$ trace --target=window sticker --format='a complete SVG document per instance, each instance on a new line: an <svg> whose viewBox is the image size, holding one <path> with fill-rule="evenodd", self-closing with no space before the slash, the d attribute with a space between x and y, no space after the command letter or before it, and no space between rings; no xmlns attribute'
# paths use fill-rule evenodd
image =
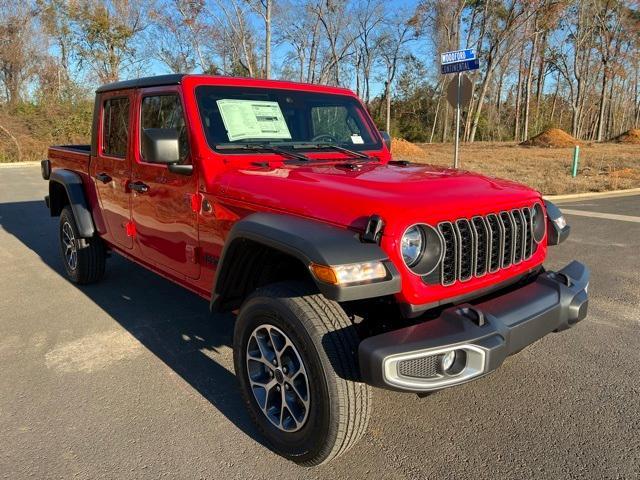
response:
<svg viewBox="0 0 640 480"><path fill-rule="evenodd" d="M277 102L252 100L220 99L217 103L229 140L233 141L245 139L285 139L289 140L292 138L279 105Z"/></svg>
<svg viewBox="0 0 640 480"><path fill-rule="evenodd" d="M362 137L358 134L352 134L351 136L351 140L353 144L364 144L364 141Z"/></svg>

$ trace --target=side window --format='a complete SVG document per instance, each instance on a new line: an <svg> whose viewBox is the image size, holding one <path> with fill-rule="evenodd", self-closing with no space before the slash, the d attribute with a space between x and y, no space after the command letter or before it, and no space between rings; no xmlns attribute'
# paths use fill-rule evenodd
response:
<svg viewBox="0 0 640 480"><path fill-rule="evenodd" d="M143 97L141 111L141 126L142 130L149 128L174 129L178 131L180 156L181 163L184 163L189 151L186 127L182 107L179 99L177 95L159 95Z"/></svg>
<svg viewBox="0 0 640 480"><path fill-rule="evenodd" d="M103 154L118 157L125 157L128 143L129 117L129 98L113 98L105 101L103 111Z"/></svg>

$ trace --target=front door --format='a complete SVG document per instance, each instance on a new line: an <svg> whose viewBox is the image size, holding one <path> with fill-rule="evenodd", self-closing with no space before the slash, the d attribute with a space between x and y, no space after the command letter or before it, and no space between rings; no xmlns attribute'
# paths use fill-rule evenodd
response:
<svg viewBox="0 0 640 480"><path fill-rule="evenodd" d="M143 259L150 262L168 272L192 278L198 278L200 274L198 247L197 213L192 206L192 198L197 192L197 174L185 175L171 173L166 166L147 162L141 154L140 141L145 128L177 129L179 134L181 163L191 164L188 134L180 94L174 86L139 91L136 101L138 114L136 119L138 132L132 167L132 218L136 232L136 239Z"/></svg>
<svg viewBox="0 0 640 480"><path fill-rule="evenodd" d="M131 154L129 132L131 113L132 95L130 91L102 93L99 115L98 136L96 157L91 161L91 174L95 183L101 208L107 227L106 238L111 240L115 245L130 249L134 244L127 227L130 217L130 195L128 191L128 184L131 172Z"/></svg>

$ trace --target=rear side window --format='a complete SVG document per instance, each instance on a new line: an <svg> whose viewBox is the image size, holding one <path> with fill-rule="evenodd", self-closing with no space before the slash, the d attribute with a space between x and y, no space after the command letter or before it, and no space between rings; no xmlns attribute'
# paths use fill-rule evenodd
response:
<svg viewBox="0 0 640 480"><path fill-rule="evenodd" d="M189 149L185 122L182 107L179 99L177 95L159 95L157 96L148 96L143 98L141 110L141 125L142 131L148 128L173 129L178 130L180 159L183 163L188 154Z"/></svg>
<svg viewBox="0 0 640 480"><path fill-rule="evenodd" d="M129 117L129 98L115 98L104 101L103 118L103 154L118 157L125 157L128 143Z"/></svg>

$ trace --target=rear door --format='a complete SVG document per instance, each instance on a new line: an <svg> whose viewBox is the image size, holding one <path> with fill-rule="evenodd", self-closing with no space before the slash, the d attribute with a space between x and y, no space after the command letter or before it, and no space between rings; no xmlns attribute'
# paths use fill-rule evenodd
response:
<svg viewBox="0 0 640 480"><path fill-rule="evenodd" d="M133 247L133 241L127 228L130 217L130 195L128 191L128 183L131 172L131 153L129 133L132 116L132 99L133 95L131 89L119 92L110 92L101 94L100 105L100 122L98 126L98 137L96 157L91 162L91 171L96 187L102 211L108 230L106 237L115 244L129 249Z"/></svg>
<svg viewBox="0 0 640 480"><path fill-rule="evenodd" d="M183 275L194 279L199 277L197 213L192 206L192 199L197 193L197 170L190 175L183 175L171 173L166 166L147 162L141 152L141 136L146 128L176 129L179 133L181 164L192 164L192 159L189 144L188 132L180 93L178 87L163 87L138 91L136 102L136 144L132 169L132 183L145 186L144 191L132 191L132 218L136 232L136 239L143 258L170 273Z"/></svg>

